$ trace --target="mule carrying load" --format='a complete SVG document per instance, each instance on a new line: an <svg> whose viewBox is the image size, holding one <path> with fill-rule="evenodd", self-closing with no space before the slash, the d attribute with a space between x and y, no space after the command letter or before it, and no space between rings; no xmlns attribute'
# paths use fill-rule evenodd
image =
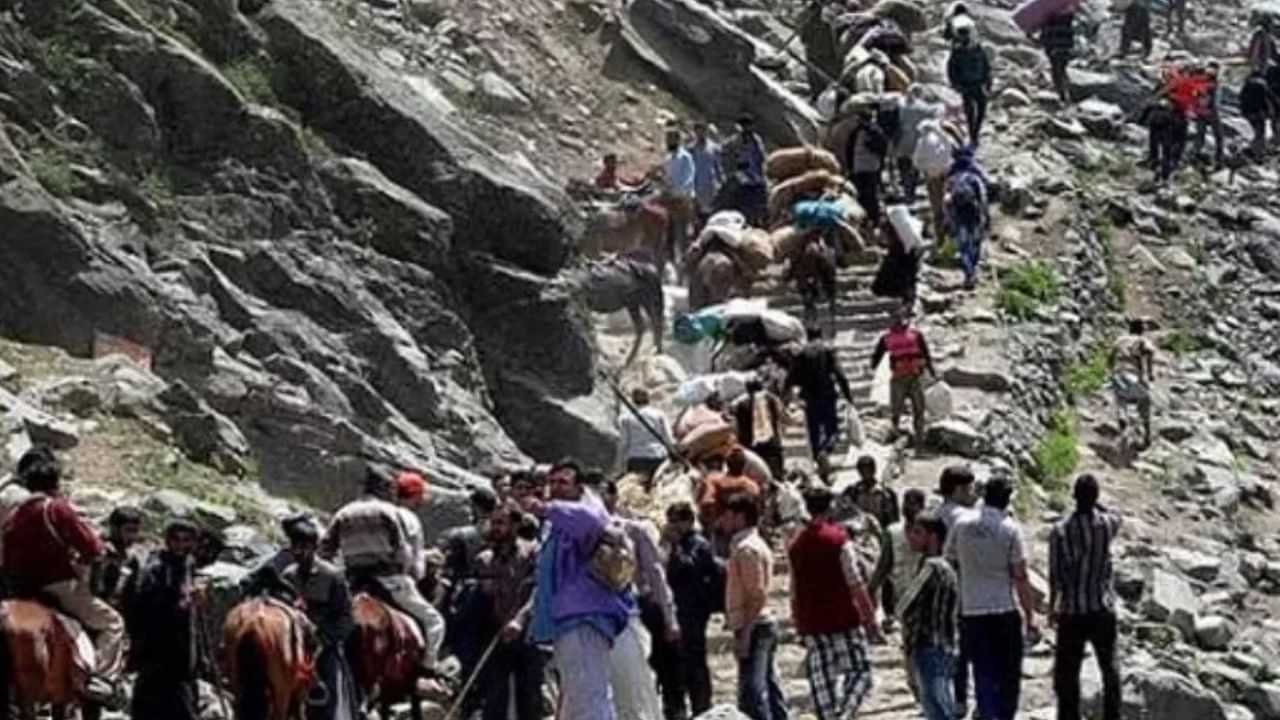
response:
<svg viewBox="0 0 1280 720"><path fill-rule="evenodd" d="M728 369L737 370L749 370L758 367L770 357L777 356L786 345L802 342L805 336L804 325L800 320L782 311L768 309L763 301L734 300L724 304L709 307L677 317L672 331L676 341L690 346L709 340L715 345L711 362L712 370L723 358Z"/></svg>
<svg viewBox="0 0 1280 720"><path fill-rule="evenodd" d="M768 233L763 230L749 227L744 216L736 211L721 211L712 216L698 238L689 249L685 261L689 279L689 308L695 310L726 301L734 295L745 295L754 281L775 260Z"/></svg>

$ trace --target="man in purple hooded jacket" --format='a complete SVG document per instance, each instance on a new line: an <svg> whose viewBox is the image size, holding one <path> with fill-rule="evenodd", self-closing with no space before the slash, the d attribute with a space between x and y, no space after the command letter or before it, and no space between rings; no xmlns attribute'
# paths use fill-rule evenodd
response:
<svg viewBox="0 0 1280 720"><path fill-rule="evenodd" d="M539 559L534 598L532 634L535 642L554 644L554 663L561 681L562 720L616 720L609 679L610 653L614 640L626 628L630 617L638 611L631 592L615 592L594 579L587 570L596 544L609 521L609 514L600 499L580 485L580 468L574 461L563 461L553 467L548 477L552 501L545 503L529 499L526 509L544 519L546 532Z"/></svg>

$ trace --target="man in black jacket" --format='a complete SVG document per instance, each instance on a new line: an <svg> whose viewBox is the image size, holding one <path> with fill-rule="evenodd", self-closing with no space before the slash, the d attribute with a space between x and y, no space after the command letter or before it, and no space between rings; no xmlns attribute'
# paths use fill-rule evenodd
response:
<svg viewBox="0 0 1280 720"><path fill-rule="evenodd" d="M814 326L807 329L808 342L792 361L786 383L788 395L792 387L797 388L805 404L805 412L811 450L823 478L827 480L829 473L828 455L834 449L839 433L837 389L847 402L853 403L851 389L834 350L823 341L821 328Z"/></svg>
<svg viewBox="0 0 1280 720"><path fill-rule="evenodd" d="M1052 16L1041 30L1039 40L1045 52L1050 64L1053 86L1063 103L1071 104L1067 67L1074 55L1075 35L1075 14L1071 10Z"/></svg>
<svg viewBox="0 0 1280 720"><path fill-rule="evenodd" d="M712 696L711 677L707 661L706 632L710 616L722 609L724 597L724 570L714 554L711 544L695 527L695 511L689 503L679 503L668 508L664 541L670 546L666 570L668 584L674 597L677 619L681 629L680 644L680 669L683 681L683 691L687 694L693 716L698 716L710 709Z"/></svg>
<svg viewBox="0 0 1280 720"><path fill-rule="evenodd" d="M981 129L985 119L988 100L993 81L990 63L986 49L974 39L974 22L966 15L961 15L953 22L954 41L947 66L948 78L953 88L961 95L971 143L976 146L979 142Z"/></svg>
<svg viewBox="0 0 1280 720"><path fill-rule="evenodd" d="M133 636L132 661L138 672L133 693L131 716L135 718L163 718L167 720L197 720L197 684L199 652L193 579L194 565L193 555L200 530L188 521L174 521L165 530L165 547L151 556L144 567L135 592L127 601L128 627L144 629Z"/></svg>

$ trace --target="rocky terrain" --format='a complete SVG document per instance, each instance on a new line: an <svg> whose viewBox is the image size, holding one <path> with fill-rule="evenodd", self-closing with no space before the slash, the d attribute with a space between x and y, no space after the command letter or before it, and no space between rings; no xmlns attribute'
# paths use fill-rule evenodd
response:
<svg viewBox="0 0 1280 720"><path fill-rule="evenodd" d="M10 463L33 441L65 449L76 473L75 496L96 515L127 499L157 516L196 515L249 546L293 504L328 510L352 492L367 463L426 469L437 491L427 522L433 533L459 518L458 492L494 469L571 453L602 464L612 459L614 405L595 371L614 367L627 348L607 321L595 324L557 275L570 263L583 218L562 188L591 171L602 148L619 148L630 165L653 163L658 124L668 117L705 117L724 127L744 108L755 112L773 146L809 137L818 126L802 62L780 51L801 8L780 1L530 0L515 6L493 0L0 0L0 389L1 430ZM1189 38L1158 38L1151 61L1115 60L1120 21L1100 0L1086 3L1086 29L1070 78L1079 103L1063 108L1051 94L1042 55L1009 21L1010 1L974 7L998 77L981 158L998 185L995 227L980 288L971 293L941 248L923 273L921 324L940 359L952 411L931 418L928 442L918 451L888 443L885 378L863 370L885 310L865 295L869 266L846 271L836 341L856 383L870 442L893 488L933 487L940 469L956 461L1019 479L1018 509L1043 575L1048 527L1068 507L1071 478L1088 469L1104 477L1104 503L1127 518L1118 556L1127 719L1280 719L1280 525L1272 508L1280 472L1280 181L1273 156L1264 163L1185 167L1168 186L1156 186L1143 166L1147 133L1127 120L1154 85L1166 54L1227 61L1228 107L1234 104L1247 10L1241 2L1193 3ZM1154 447L1137 452L1106 391L1105 352L1129 313L1152 316L1159 347ZM894 650L876 649L877 684L868 706L876 718L916 718ZM1028 717L1052 718L1051 638L1031 652L1024 705ZM937 98L957 101L944 84L945 45L936 29L915 36L915 59ZM797 644L781 649L785 680L796 709L809 708ZM715 669L720 699L732 699L733 668L721 638ZM1229 112L1227 138L1242 147L1248 126ZM784 308L795 301L771 280L759 290ZM785 574L774 607L786 617ZM926 6L935 29L943 5ZM803 459L798 435L788 453Z"/></svg>

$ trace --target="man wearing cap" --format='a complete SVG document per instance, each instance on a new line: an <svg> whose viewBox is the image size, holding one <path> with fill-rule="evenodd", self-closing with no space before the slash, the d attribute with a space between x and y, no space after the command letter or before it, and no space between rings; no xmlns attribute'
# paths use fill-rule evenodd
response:
<svg viewBox="0 0 1280 720"><path fill-rule="evenodd" d="M762 140L754 130L754 119L749 115L744 115L737 122L737 134L725 147L724 154L730 174L726 182L732 190L732 207L744 215L751 226L763 227L767 221L768 194L765 173L766 151Z"/></svg>
<svg viewBox="0 0 1280 720"><path fill-rule="evenodd" d="M898 435L900 419L908 399L911 401L914 430L913 442L918 446L923 442L926 418L926 406L923 382L923 375L926 369L936 380L937 376L926 340L921 332L910 324L910 307L905 303L895 310L893 325L879 339L871 357L871 368L873 373L885 355L889 356L891 376L890 389L891 422L893 436Z"/></svg>
<svg viewBox="0 0 1280 720"><path fill-rule="evenodd" d="M390 597L393 603L420 624L427 648L423 660L423 669L432 673L444 638L445 624L439 612L422 597L409 571L416 561L411 536L401 509L392 503L393 483L379 472L370 470L366 479L364 495L338 511L322 541L322 554L328 558L340 552L343 565L354 589L358 592L362 582L375 581Z"/></svg>
<svg viewBox="0 0 1280 720"><path fill-rule="evenodd" d="M1025 638L1035 642L1040 635L1035 620L1034 598L1029 580L1022 529L1007 512L1013 492L1012 479L1000 476L988 480L984 493L984 503L980 511L962 516L947 537L944 555L958 570L961 588L961 640L965 654L972 663L978 715L989 720L1013 720L1018 709Z"/></svg>
<svg viewBox="0 0 1280 720"><path fill-rule="evenodd" d="M149 558L141 573L136 592L128 599L126 607L131 626L146 629L132 637L131 660L138 673L133 690L131 713L132 718L163 718L167 720L197 720L197 680L199 668L196 596L194 589L194 557L199 529L190 521L175 521L168 525L164 534L164 547Z"/></svg>
<svg viewBox="0 0 1280 720"><path fill-rule="evenodd" d="M1098 479L1089 473L1077 478L1074 490L1075 512L1054 526L1049 539L1049 590L1050 622L1058 628L1054 668L1054 682L1059 720L1080 720L1080 672L1087 644L1092 645L1100 671L1103 687L1102 720L1119 720L1121 711L1121 681L1116 658L1117 624L1111 549L1121 525L1120 518L1105 511L1098 503L1100 489Z"/></svg>
<svg viewBox="0 0 1280 720"><path fill-rule="evenodd" d="M951 52L947 65L948 79L954 89L961 95L971 143L975 146L979 144L981 130L985 119L988 100L992 88L993 78L990 61L987 51L974 37L975 22L965 13L956 17L951 25L954 36Z"/></svg>
<svg viewBox="0 0 1280 720"><path fill-rule="evenodd" d="M325 690L322 696L324 703L308 703L307 720L355 720L357 708L357 696L344 649L346 640L354 629L351 598L346 579L336 567L316 557L320 534L319 528L310 518L299 517L286 520L283 524L293 562L282 572L282 580L294 590L306 614L315 626L320 642L320 650L316 659L316 673Z"/></svg>

